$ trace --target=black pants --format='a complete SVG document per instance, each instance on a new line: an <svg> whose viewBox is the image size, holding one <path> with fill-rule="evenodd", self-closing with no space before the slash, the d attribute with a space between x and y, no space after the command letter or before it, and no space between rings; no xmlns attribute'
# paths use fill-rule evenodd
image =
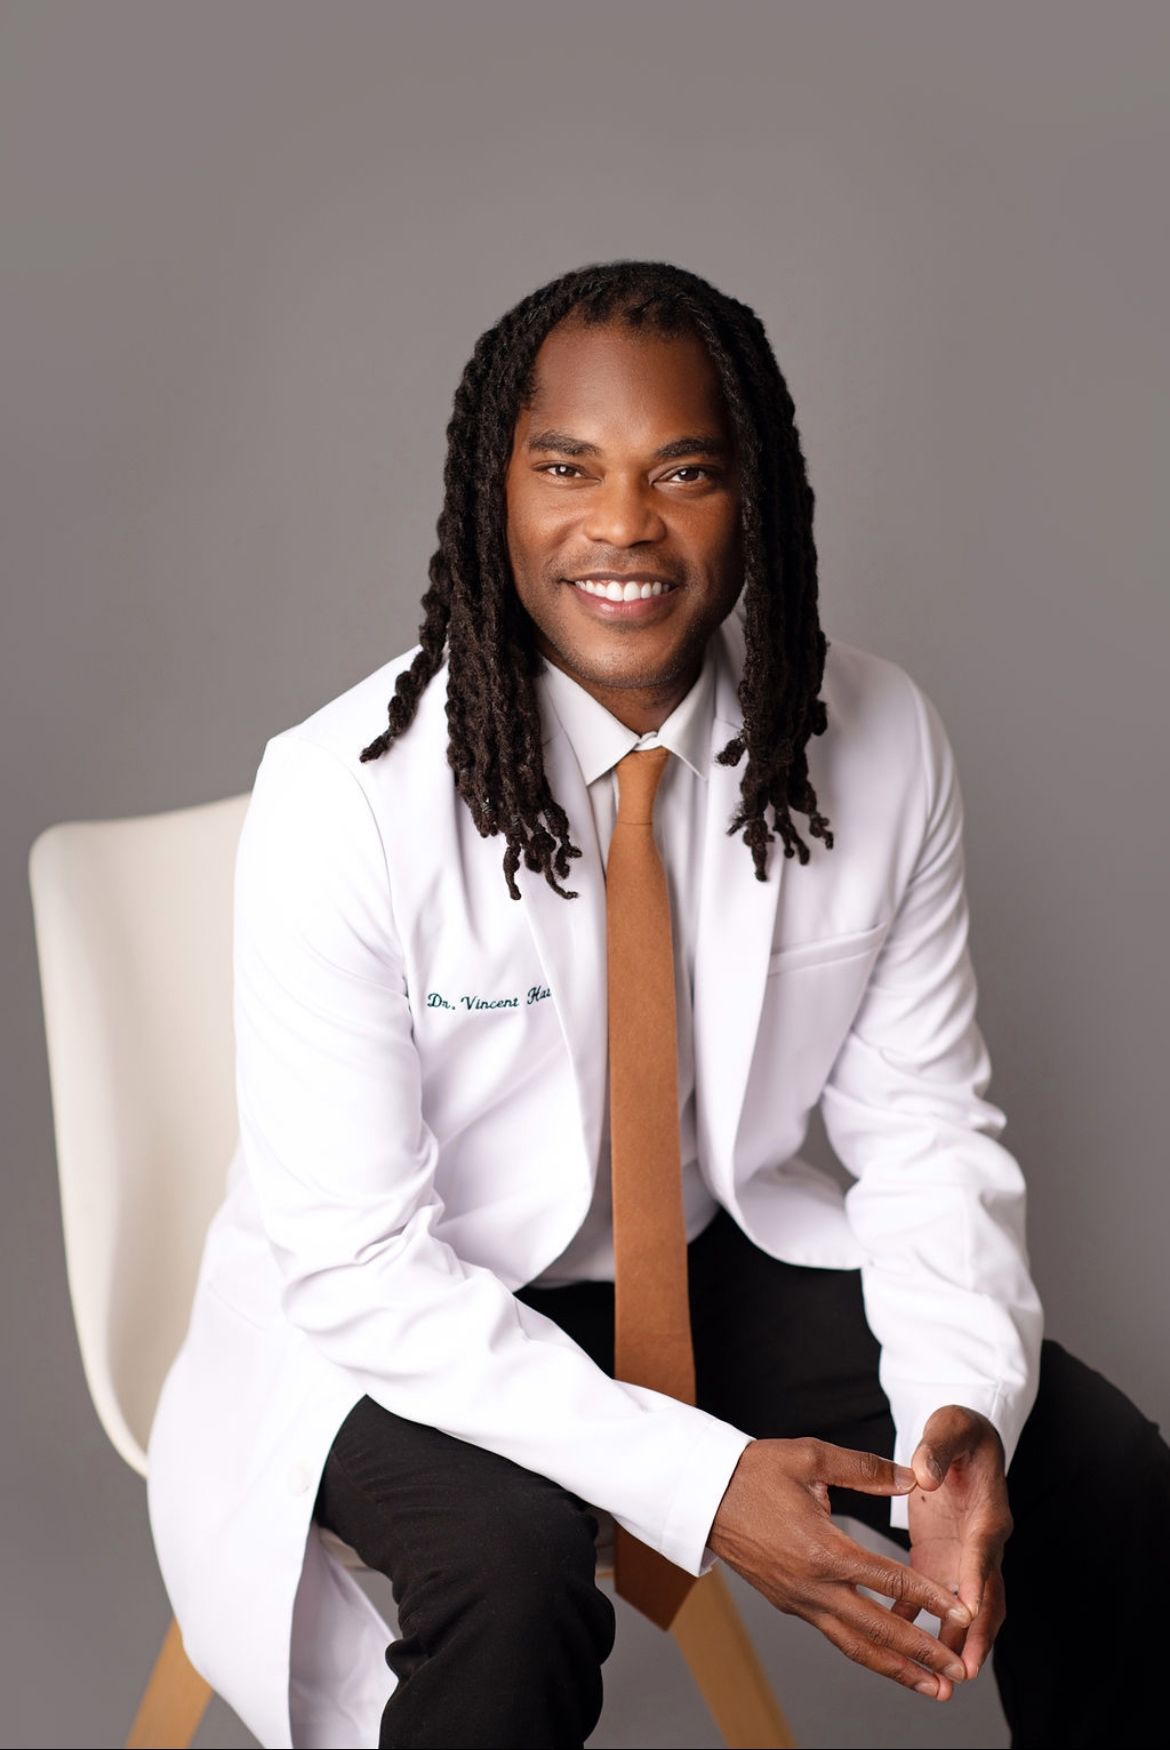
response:
<svg viewBox="0 0 1170 1750"><path fill-rule="evenodd" d="M392 1580L401 1633L385 1656L398 1681L383 1713L379 1746L581 1747L601 1716L603 1663L612 1649L616 1622L611 1597L594 1583L596 1519L585 1503L558 1484L482 1448L390 1413L365 1396L340 1428L323 1473L314 1515ZM1007 1615L991 1661L1014 1746L1083 1746L1155 1739L1167 1720L1160 1645L1170 1561L1170 1451L1153 1423L1103 1377L1046 1338L1038 1394L1007 1475L1015 1528L1003 1555ZM688 1249L698 1405L760 1438L814 1437L891 1457L895 1430L877 1374L879 1349L864 1316L859 1272L786 1265L757 1249L723 1210ZM580 1283L552 1289L522 1288L517 1298L552 1318L612 1375L614 1332L612 1283ZM833 1506L908 1546L907 1533L889 1529L889 1499L834 1489Z"/></svg>

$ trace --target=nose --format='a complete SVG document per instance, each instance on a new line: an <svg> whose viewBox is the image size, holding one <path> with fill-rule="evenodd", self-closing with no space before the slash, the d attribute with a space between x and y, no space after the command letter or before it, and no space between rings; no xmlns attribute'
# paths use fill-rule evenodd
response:
<svg viewBox="0 0 1170 1750"><path fill-rule="evenodd" d="M599 547L621 549L663 539L667 531L650 484L637 478L610 474L596 493L590 494L583 534Z"/></svg>

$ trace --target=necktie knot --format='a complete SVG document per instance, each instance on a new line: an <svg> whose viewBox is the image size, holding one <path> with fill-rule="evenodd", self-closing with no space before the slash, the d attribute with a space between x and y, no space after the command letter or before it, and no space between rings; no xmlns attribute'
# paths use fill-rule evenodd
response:
<svg viewBox="0 0 1170 1750"><path fill-rule="evenodd" d="M652 823L654 800L661 776L672 750L662 745L652 748L633 750L617 762L618 798L617 825L647 825Z"/></svg>

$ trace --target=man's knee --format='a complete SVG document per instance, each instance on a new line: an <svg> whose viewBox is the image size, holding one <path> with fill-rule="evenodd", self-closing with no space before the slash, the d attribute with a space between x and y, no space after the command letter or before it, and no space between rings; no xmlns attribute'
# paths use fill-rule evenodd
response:
<svg viewBox="0 0 1170 1750"><path fill-rule="evenodd" d="M571 1493L544 1478L519 1472L475 1503L472 1511L464 1501L441 1528L431 1523L424 1538L399 1536L391 1575L403 1624L426 1618L432 1633L443 1632L448 1618L476 1634L511 1638L525 1625L537 1640L542 1623L561 1628L570 1614L587 1619L599 1642L612 1630L612 1605L595 1584L597 1520L589 1508Z"/></svg>
<svg viewBox="0 0 1170 1750"><path fill-rule="evenodd" d="M560 1606L595 1585L597 1520L591 1511L570 1493L552 1484L532 1490L519 1490L493 1500L478 1519L465 1548L462 1565L470 1589L490 1595L499 1611L524 1617Z"/></svg>

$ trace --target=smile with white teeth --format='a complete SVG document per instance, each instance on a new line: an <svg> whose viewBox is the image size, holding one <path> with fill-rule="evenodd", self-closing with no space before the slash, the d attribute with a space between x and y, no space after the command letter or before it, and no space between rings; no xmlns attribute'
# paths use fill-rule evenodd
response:
<svg viewBox="0 0 1170 1750"><path fill-rule="evenodd" d="M616 602L651 598L671 590L676 586L658 581L639 583L633 580L622 582L618 580L601 581L585 580L572 580L573 586L586 592Z"/></svg>

